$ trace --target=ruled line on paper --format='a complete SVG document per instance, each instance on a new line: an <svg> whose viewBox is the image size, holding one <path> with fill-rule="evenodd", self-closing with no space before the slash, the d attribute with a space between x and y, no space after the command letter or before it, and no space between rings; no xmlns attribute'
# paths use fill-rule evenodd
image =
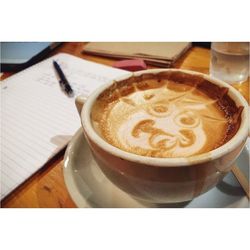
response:
<svg viewBox="0 0 250 250"><path fill-rule="evenodd" d="M3 155L5 155L5 159L7 162L7 163L4 161L2 161L5 165L9 167L8 169L13 171L14 172L24 177L25 176L28 174L30 174L30 171L28 170L24 167L23 166L22 164L15 162L16 161L11 158L10 159L8 154L7 156L4 152ZM13 165L17 167L21 167L22 169L23 170L19 172L18 169L19 168L11 168L12 165L13 167Z"/></svg>
<svg viewBox="0 0 250 250"><path fill-rule="evenodd" d="M125 71L94 63L66 54L59 54L18 73L2 81L1 86L2 107L1 114L1 134L0 138L1 142L1 199L7 195L15 188L32 175L59 151L64 148L72 136L81 125L79 117L74 103L74 99L69 98L61 90L52 65L53 59L59 62L74 90L77 95L81 93L87 96L97 87L103 83L127 73Z"/></svg>
<svg viewBox="0 0 250 250"><path fill-rule="evenodd" d="M34 164L39 164L40 161L48 156L46 155L38 154L38 151L34 153L34 151L32 152L30 147L26 145L25 147L16 146L11 147L11 145L12 144L3 144L4 149L2 149L2 153L3 152L8 156L19 165L19 164L22 165L23 168L26 168L26 164L27 165L31 167ZM19 160L14 160L17 159Z"/></svg>
<svg viewBox="0 0 250 250"><path fill-rule="evenodd" d="M49 131L50 132L60 131L60 127L63 127L65 131L70 130L70 124L72 128L72 126L71 121L69 122L64 119L57 119L58 124L54 124L46 123L46 121L43 121L41 117L34 116L34 120L32 122L32 128L29 126L31 126L30 122L26 119L22 119L26 117L25 116L20 119L22 123L23 126L21 127L20 128L21 131L24 131L28 129L35 129L33 130L40 132L42 136L43 135L43 131L46 135ZM8 125L16 127L15 123L16 119L14 116L8 115L3 117L3 124L8 122ZM26 110L23 114L28 116L29 114ZM44 120L46 120L50 117L43 117ZM9 114L11 111L12 110L8 110ZM72 118L73 121L77 121L78 119L77 120L73 119ZM64 114L65 113L62 113L62 117ZM55 119L57 118L55 117L54 117Z"/></svg>

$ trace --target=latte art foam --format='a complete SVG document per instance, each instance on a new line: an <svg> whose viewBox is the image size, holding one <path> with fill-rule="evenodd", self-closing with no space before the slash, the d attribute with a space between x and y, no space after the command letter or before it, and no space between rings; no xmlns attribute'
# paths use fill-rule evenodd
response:
<svg viewBox="0 0 250 250"><path fill-rule="evenodd" d="M226 136L228 129L228 120L222 109L218 106L217 99L211 98L194 86L183 83L181 85L169 80L164 80L158 81L154 78L151 82L151 87L146 88L140 89L138 83L132 83L133 91L127 91L126 96L118 89L114 89L111 93L111 100L106 98L100 98L93 107L92 118L93 125L99 134L109 143L125 151L145 156L156 157L185 157L200 154L211 150L221 145Z"/></svg>

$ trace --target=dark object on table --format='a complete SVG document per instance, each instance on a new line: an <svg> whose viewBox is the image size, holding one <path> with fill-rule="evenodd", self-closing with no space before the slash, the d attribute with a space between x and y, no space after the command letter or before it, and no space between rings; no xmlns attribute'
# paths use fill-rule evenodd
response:
<svg viewBox="0 0 250 250"><path fill-rule="evenodd" d="M211 47L211 42L192 42L192 45L195 46L202 47L210 49Z"/></svg>
<svg viewBox="0 0 250 250"><path fill-rule="evenodd" d="M50 52L61 44L60 42L52 42L54 43L48 42L2 42L1 45L1 72L17 72L26 68L40 61L46 57Z"/></svg>

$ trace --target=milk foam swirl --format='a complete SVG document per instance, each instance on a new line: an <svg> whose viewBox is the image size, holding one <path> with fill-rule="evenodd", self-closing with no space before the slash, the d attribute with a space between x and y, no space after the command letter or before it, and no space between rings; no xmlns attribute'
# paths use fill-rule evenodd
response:
<svg viewBox="0 0 250 250"><path fill-rule="evenodd" d="M149 89L142 91L137 91L119 99L109 105L102 116L102 120L99 123L99 129L101 129L101 133L108 142L126 151L132 152L137 154L156 157L184 157L193 155L211 150L220 141L225 129L227 120L215 104L216 100L211 99L207 96L196 89L186 86L185 91L175 91L172 85L169 89L167 84L162 87L154 89ZM219 134L211 138L210 134L215 126Z"/></svg>

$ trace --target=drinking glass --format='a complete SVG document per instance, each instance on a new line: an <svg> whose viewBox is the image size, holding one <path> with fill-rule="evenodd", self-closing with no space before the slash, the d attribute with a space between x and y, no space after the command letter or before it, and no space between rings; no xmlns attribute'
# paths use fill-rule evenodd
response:
<svg viewBox="0 0 250 250"><path fill-rule="evenodd" d="M231 84L234 83L241 83L247 80L249 73L249 42L213 42L211 46L210 74L212 76L219 79Z"/></svg>

